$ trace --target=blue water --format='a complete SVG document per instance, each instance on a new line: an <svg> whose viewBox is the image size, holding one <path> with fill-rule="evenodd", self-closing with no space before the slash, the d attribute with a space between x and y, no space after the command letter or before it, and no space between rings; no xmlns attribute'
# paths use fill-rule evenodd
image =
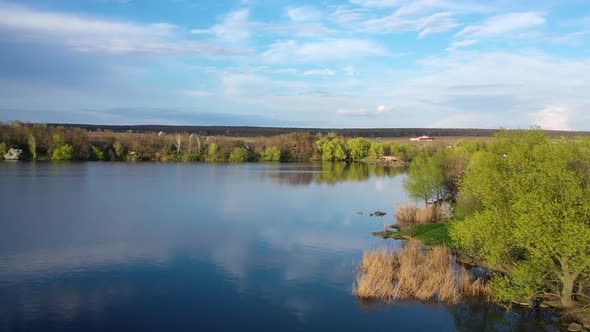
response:
<svg viewBox="0 0 590 332"><path fill-rule="evenodd" d="M408 200L402 188L403 174L394 169L341 164L242 164L76 163L66 164L0 162L0 331L377 331L540 330L537 313L517 312L508 314L493 306L470 303L453 306L412 301L393 304L363 303L352 295L353 281L363 250L399 243L374 237L371 232L383 230L384 223L393 223L393 207ZM386 217L370 217L368 213L377 210L388 212Z"/></svg>

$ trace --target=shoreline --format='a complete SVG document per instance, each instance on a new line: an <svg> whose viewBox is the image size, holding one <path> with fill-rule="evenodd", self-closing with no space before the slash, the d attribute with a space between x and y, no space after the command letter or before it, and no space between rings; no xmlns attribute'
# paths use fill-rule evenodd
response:
<svg viewBox="0 0 590 332"><path fill-rule="evenodd" d="M530 308L533 310L536 308L554 310L559 313L561 318L565 319L565 322L569 324L577 324L581 327L580 331L586 331L590 330L590 314L584 311L585 307L581 304L572 308L563 307L558 301L541 299L539 302L535 300L528 302L513 300L510 305L514 305L523 308ZM492 269L482 260L457 249L451 251L455 263L470 271L477 269L483 270L483 275L476 277L484 277L484 279L489 281L493 273L508 274L508 271L501 269ZM387 230L376 232L372 232L373 236L379 237L385 240L390 239L403 241L418 246L423 250L431 250L436 247L441 246L440 244L426 244L423 240L419 238L420 233L416 234L412 236L401 230L402 226L396 224L387 226ZM448 223L431 223L431 225L445 225ZM419 226L427 225L429 224L416 225Z"/></svg>

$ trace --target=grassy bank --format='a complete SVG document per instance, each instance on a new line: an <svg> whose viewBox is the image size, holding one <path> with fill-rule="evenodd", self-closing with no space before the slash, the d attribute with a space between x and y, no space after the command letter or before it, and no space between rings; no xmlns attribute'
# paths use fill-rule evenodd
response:
<svg viewBox="0 0 590 332"><path fill-rule="evenodd" d="M392 230L388 230L381 232L375 232L374 235L384 238L404 239L413 238L420 241L427 246L450 246L452 243L449 233L448 224L444 223L431 223L416 225L413 229L409 229L406 227L397 231Z"/></svg>

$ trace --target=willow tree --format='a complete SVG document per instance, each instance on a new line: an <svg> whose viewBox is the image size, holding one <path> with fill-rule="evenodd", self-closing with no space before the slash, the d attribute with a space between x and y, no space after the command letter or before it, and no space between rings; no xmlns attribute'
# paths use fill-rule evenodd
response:
<svg viewBox="0 0 590 332"><path fill-rule="evenodd" d="M423 153L412 161L408 176L404 181L404 187L412 198L417 199L424 199L425 205L445 198L445 178L443 169L437 156L432 156L426 153Z"/></svg>
<svg viewBox="0 0 590 332"><path fill-rule="evenodd" d="M590 270L590 145L587 141L561 140L551 140L538 131L502 131L490 144L488 151L477 152L468 167L461 185L462 201L475 202L476 210L463 221L455 223L451 229L451 235L460 247L484 259L494 267L508 271L507 276L495 276L492 281L492 288L495 299L502 302L518 299L543 297L556 295L564 307L575 306L575 294L581 287L578 282L587 277Z"/></svg>
<svg viewBox="0 0 590 332"><path fill-rule="evenodd" d="M371 146L371 142L367 139L362 137L352 138L347 141L347 145L350 150L350 157L355 161L360 160L368 156L370 151Z"/></svg>

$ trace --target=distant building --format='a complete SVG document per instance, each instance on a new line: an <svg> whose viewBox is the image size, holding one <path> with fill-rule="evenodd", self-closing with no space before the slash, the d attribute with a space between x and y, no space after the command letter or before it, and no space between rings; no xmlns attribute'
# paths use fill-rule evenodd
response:
<svg viewBox="0 0 590 332"><path fill-rule="evenodd" d="M436 138L425 135L423 136L410 138L411 141L431 141L436 140L434 139Z"/></svg>

